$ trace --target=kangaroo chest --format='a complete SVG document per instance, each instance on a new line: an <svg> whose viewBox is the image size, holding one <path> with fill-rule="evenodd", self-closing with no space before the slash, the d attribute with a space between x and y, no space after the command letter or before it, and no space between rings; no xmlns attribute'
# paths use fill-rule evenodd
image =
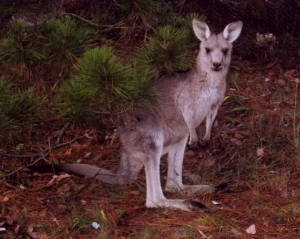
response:
<svg viewBox="0 0 300 239"><path fill-rule="evenodd" d="M202 114L213 107L217 106L218 107L221 103L225 95L225 88L215 87L210 87L205 90L199 92L199 93L194 99L194 108L197 112L198 110L200 114Z"/></svg>
<svg viewBox="0 0 300 239"><path fill-rule="evenodd" d="M225 89L216 87L212 87L208 88L204 91L200 91L198 95L194 98L194 100L190 106L189 106L191 111L190 114L191 114L195 124L198 125L202 122L207 115L213 110L214 110L220 106L225 95Z"/></svg>

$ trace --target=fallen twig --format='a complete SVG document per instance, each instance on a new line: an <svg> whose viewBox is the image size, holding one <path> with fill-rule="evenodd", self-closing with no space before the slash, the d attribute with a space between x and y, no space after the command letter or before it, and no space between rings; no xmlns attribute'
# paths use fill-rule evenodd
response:
<svg viewBox="0 0 300 239"><path fill-rule="evenodd" d="M207 237L202 231L198 229L198 231L202 236L202 237L206 239L210 239L212 237Z"/></svg>
<svg viewBox="0 0 300 239"><path fill-rule="evenodd" d="M98 27L102 27L110 29L117 28L122 28L123 23L121 22L117 23L113 25L101 25L84 18L78 15L71 13L67 13L63 12L59 14L62 15L68 15L79 19L93 26Z"/></svg>
<svg viewBox="0 0 300 239"><path fill-rule="evenodd" d="M80 137L76 137L70 141L63 143L52 146L50 146L46 149L40 153L34 154L35 155L11 155L7 154L9 158L10 157L12 157L19 156L16 158L22 158L22 157L23 156L23 158L33 158L33 156L39 155L40 156L39 158L35 160L31 163L25 166L21 167L20 167L14 171L5 175L1 176L0 177L6 177L11 175L15 173L28 167L28 166L32 166L36 164L38 162L43 159L46 161L48 161L44 158L49 155L52 149L56 148L73 143L75 140L86 137L87 136L78 136Z"/></svg>
<svg viewBox="0 0 300 239"><path fill-rule="evenodd" d="M70 144L79 139L86 137L85 135L81 136L77 136L73 139L70 141L64 143L60 143L63 135L70 124L70 122L66 123L68 124L65 124L61 131L56 135L57 138L55 143L51 145L50 143L49 146L41 152L29 155L18 155L12 154L0 153L0 156L10 158L29 158L31 159L31 163L26 166L20 167L12 172L2 176L0 177L4 177L9 176L29 166L33 166L34 165L38 162L43 159L43 160L47 161L46 158L51 152L53 149L64 146ZM33 161L34 158L38 158L37 159Z"/></svg>
<svg viewBox="0 0 300 239"><path fill-rule="evenodd" d="M50 153L51 150L55 148L60 147L66 144L69 144L71 141L67 143L60 144L61 139L66 130L69 127L70 123L69 121L68 123L66 123L62 129L55 137L57 137L57 138L56 142L52 145L50 145L45 149L41 152L29 155L18 155L12 154L0 153L0 156L12 158L30 158L32 159ZM78 139L77 136L74 140Z"/></svg>

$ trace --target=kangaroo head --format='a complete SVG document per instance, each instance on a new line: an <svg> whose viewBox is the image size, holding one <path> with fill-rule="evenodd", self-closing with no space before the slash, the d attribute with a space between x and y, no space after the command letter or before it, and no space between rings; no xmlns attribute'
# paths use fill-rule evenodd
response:
<svg viewBox="0 0 300 239"><path fill-rule="evenodd" d="M242 29L243 23L240 21L238 21L228 24L225 28L222 33L216 34L212 34L208 26L204 23L196 19L195 18L192 22L194 32L197 37L201 42L200 47L200 51L198 56L197 63L201 68L201 70L208 71L210 70L215 71L220 71L224 70L227 71L231 60L232 43L238 38Z"/></svg>

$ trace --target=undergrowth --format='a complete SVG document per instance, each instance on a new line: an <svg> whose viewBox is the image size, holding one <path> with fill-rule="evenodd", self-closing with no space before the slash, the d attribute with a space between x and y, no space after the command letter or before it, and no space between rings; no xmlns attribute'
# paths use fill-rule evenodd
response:
<svg viewBox="0 0 300 239"><path fill-rule="evenodd" d="M163 1L125 1L90 1L88 6L105 6L104 10L94 8L91 14L59 14L37 26L27 28L21 20L11 21L1 36L0 47L1 78L0 83L0 172L2 185L0 189L0 228L5 227L6 231L0 231L0 238L30 237L35 238L198 238L299 238L300 200L299 181L300 151L299 76L297 69L285 70L280 62L264 52L259 47L262 66L243 59L242 49L251 50L252 38L245 37L234 56L226 95L213 128L212 138L208 145L195 150L187 150L184 163L184 182L189 184L202 183L220 184L227 183L228 187L225 193L200 194L166 193L168 198L195 198L207 205L212 211L208 214L195 214L167 209L148 209L144 206L145 196L145 175L141 171L135 184L126 186L107 185L88 179L62 174L54 179L51 174L30 174L25 169L3 177L27 164L40 162L53 163L89 163L116 171L119 159L118 148L118 137L115 131L114 116L135 106L147 108L156 92L150 84L160 76L188 70L193 65L194 51L198 49L190 24L193 17L207 19L199 14L177 14L172 7L182 13L194 6L174 6ZM161 165L161 178L164 185L167 168L167 162L163 157ZM253 235L245 231L254 224L257 232ZM276 53L284 61L289 52ZM201 126L198 134L204 134ZM93 222L100 227L93 228ZM82 6L83 13L86 6Z"/></svg>

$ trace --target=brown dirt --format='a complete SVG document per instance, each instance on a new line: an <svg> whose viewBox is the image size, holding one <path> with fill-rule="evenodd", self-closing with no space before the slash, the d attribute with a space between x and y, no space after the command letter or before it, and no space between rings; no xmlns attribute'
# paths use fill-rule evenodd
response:
<svg viewBox="0 0 300 239"><path fill-rule="evenodd" d="M240 69L240 73L231 73L228 82L228 97L221 108L214 127L210 144L197 150L187 152L184 163L184 180L188 183L209 182L213 184L228 183L228 192L205 195L191 195L166 193L167 198L196 198L212 209L210 214L199 214L167 209L148 209L144 206L145 198L145 177L142 171L139 176L139 182L133 185L123 186L113 186L63 173L54 179L51 173L42 174L21 170L2 181L0 189L0 228L6 228L5 232L0 232L0 238L134 238L225 238L300 238L300 213L299 134L299 105L295 104L299 97L299 91L296 87L298 74L295 70L283 71L277 63L264 72L258 71L253 64L236 59L232 64ZM95 164L105 168L116 169L118 164L118 138L112 142L112 136L107 139L83 137L72 143L56 148L45 159L54 162L81 162ZM27 162L19 158L1 157L1 174L13 171ZM85 133L67 129L61 142L67 142ZM38 148L34 143L27 142L25 154L37 153L35 149L48 147L40 143ZM163 183L166 172L166 160L162 160L161 175ZM252 234L245 232L251 225L255 225L256 233ZM100 228L96 229L92 227L92 222L100 223ZM216 206L213 201L221 203Z"/></svg>

